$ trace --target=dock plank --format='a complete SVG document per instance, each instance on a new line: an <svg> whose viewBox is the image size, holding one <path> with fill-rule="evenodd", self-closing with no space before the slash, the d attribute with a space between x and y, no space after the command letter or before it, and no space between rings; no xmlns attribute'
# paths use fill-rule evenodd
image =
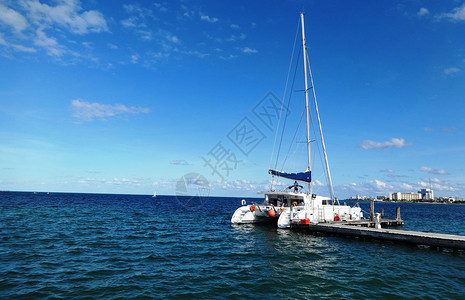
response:
<svg viewBox="0 0 465 300"><path fill-rule="evenodd" d="M354 236L373 239L384 240L417 245L424 245L434 247L460 249L465 249L465 236L427 232L411 231L380 228L380 229L368 227L357 226L340 223L319 223L302 226L295 226L299 229L305 229L311 232L317 232L347 236Z"/></svg>

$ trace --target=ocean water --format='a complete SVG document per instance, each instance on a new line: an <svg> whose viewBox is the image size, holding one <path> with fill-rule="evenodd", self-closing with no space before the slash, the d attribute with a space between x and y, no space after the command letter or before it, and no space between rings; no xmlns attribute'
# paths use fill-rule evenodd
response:
<svg viewBox="0 0 465 300"><path fill-rule="evenodd" d="M230 216L240 204L241 198L197 198L166 196L145 196L92 194L26 193L0 192L0 298L43 299L51 298L74 299L86 298L123 299L225 299L298 299L361 298L392 299L397 298L440 299L463 299L465 295L465 253L461 251L443 250L350 238L333 237L294 232L261 225L230 225ZM400 206L406 229L465 235L465 205L376 203L375 210L383 208L386 216L395 216L395 207ZM369 203L360 202L361 207L368 212Z"/></svg>

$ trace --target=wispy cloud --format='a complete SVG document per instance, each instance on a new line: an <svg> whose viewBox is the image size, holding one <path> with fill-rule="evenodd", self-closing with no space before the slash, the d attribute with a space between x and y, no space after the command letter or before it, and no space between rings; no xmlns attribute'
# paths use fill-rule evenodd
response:
<svg viewBox="0 0 465 300"><path fill-rule="evenodd" d="M0 31L0 45L2 45L8 48L11 48L17 51L24 52L29 52L31 53L36 52L36 49L13 43L7 42L4 38L2 33Z"/></svg>
<svg viewBox="0 0 465 300"><path fill-rule="evenodd" d="M170 164L173 165L189 165L189 163L185 160L173 160L175 161L171 161Z"/></svg>
<svg viewBox="0 0 465 300"><path fill-rule="evenodd" d="M442 130L446 132L453 132L457 130L458 129L454 126L451 126L447 127L443 127Z"/></svg>
<svg viewBox="0 0 465 300"><path fill-rule="evenodd" d="M237 191L237 190L244 191L256 191L259 186L263 185L263 184L247 180L241 180L227 181L219 180L213 183L213 188L216 189L226 190Z"/></svg>
<svg viewBox="0 0 465 300"><path fill-rule="evenodd" d="M115 104L113 105L97 103L96 102L92 103L76 99L77 100L72 100L71 104L73 111L73 117L83 121L91 121L95 119L99 119L103 120L110 117L114 117L120 115L131 114L148 113L150 109L141 107L128 107L124 105L120 104Z"/></svg>
<svg viewBox="0 0 465 300"><path fill-rule="evenodd" d="M85 34L89 32L97 32L108 31L108 27L105 18L100 12L93 10L83 11L80 5L80 1L58 0L56 6L51 6L47 4L43 4L36 0L22 1L22 5L25 9L30 20L38 26L47 27L59 26L67 29L73 33L78 34Z"/></svg>
<svg viewBox="0 0 465 300"><path fill-rule="evenodd" d="M86 178L85 179L81 179L77 180L78 183L88 185L105 184L117 186L125 185L132 186L140 186L142 182L138 179L119 178L107 179Z"/></svg>
<svg viewBox="0 0 465 300"><path fill-rule="evenodd" d="M373 180L367 181L360 183L351 183L350 185L346 186L348 189L352 190L357 193L362 193L373 194L385 192L393 187L384 182L376 179Z"/></svg>
<svg viewBox="0 0 465 300"><path fill-rule="evenodd" d="M131 55L130 60L131 58L131 63L136 64L138 61L140 57L139 55L135 54L133 55Z"/></svg>
<svg viewBox="0 0 465 300"><path fill-rule="evenodd" d="M465 2L462 6L452 9L452 11L448 13L444 13L438 16L438 18L443 19L445 19L452 22L456 22L465 21Z"/></svg>
<svg viewBox="0 0 465 300"><path fill-rule="evenodd" d="M378 142L370 140L366 140L361 143L360 147L366 150L377 149L387 149L391 147L398 148L402 148L404 147L413 145L413 143L406 143L404 138L392 138L391 140L384 142Z"/></svg>
<svg viewBox="0 0 465 300"><path fill-rule="evenodd" d="M380 172L385 173L394 173L394 170L390 169L383 169L385 170L380 170Z"/></svg>
<svg viewBox="0 0 465 300"><path fill-rule="evenodd" d="M56 57L59 57L63 55L68 51L66 47L60 45L56 39L52 37L48 37L44 31L43 32L43 28L38 28L36 31L36 37L35 37L33 42L35 46L41 47L45 49L48 55Z"/></svg>
<svg viewBox="0 0 465 300"><path fill-rule="evenodd" d="M423 8L423 7L417 12L417 16L422 16L429 15L430 13L428 9L427 8Z"/></svg>
<svg viewBox="0 0 465 300"><path fill-rule="evenodd" d="M20 33L28 27L28 23L26 19L23 15L16 11L12 9L7 7L0 3L0 22L9 26L17 33Z"/></svg>
<svg viewBox="0 0 465 300"><path fill-rule="evenodd" d="M250 47L245 47L241 49L243 53L258 53L258 50L249 48Z"/></svg>
<svg viewBox="0 0 465 300"><path fill-rule="evenodd" d="M376 179L357 183L352 183L347 185L334 187L337 190L341 190L345 193L349 192L353 194L366 195L370 195L370 196L383 194L386 196L393 192L416 192L422 188L428 188L431 186L435 191L457 191L458 187L437 178L426 178L417 182L401 181L384 182Z"/></svg>
<svg viewBox="0 0 465 300"><path fill-rule="evenodd" d="M0 3L0 23L5 25L12 30L7 37L6 33L0 37L0 43L3 45L20 52L36 52L36 49L30 47L30 40L37 47L44 49L47 55L57 58L61 58L65 53L77 57L76 52L68 50L59 40L62 39L67 41L71 40L65 36L68 33L83 35L92 32L110 32L103 14L95 10L83 10L79 0L59 0L55 1L51 4L42 3L37 0L24 0L22 1L9 1ZM15 39L21 41L21 45L17 41L11 42Z"/></svg>
<svg viewBox="0 0 465 300"><path fill-rule="evenodd" d="M447 175L450 174L446 171L441 169L436 169L424 166L423 166L419 169L422 171L427 173L443 175Z"/></svg>
<svg viewBox="0 0 465 300"><path fill-rule="evenodd" d="M459 68L455 67L452 67L444 69L444 74L448 75L460 72L461 70Z"/></svg>
<svg viewBox="0 0 465 300"><path fill-rule="evenodd" d="M200 18L201 20L211 23L215 23L219 21L219 19L215 17L211 17L207 15L201 15Z"/></svg>
<svg viewBox="0 0 465 300"><path fill-rule="evenodd" d="M458 187L451 184L445 181L441 180L437 178L425 178L418 182L418 185L422 188L431 188L436 191L446 191L450 192L457 191Z"/></svg>
<svg viewBox="0 0 465 300"><path fill-rule="evenodd" d="M144 24L137 23L136 24L137 20L136 18L129 18L121 21L121 25L124 27L129 28L146 27L146 25Z"/></svg>

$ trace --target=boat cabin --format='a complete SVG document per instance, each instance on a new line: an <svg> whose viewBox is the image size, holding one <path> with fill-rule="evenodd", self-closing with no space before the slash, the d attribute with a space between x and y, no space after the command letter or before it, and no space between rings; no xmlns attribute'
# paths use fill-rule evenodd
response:
<svg viewBox="0 0 465 300"><path fill-rule="evenodd" d="M306 195L306 194L302 193L286 192L266 192L265 195L265 200L264 204L272 205L276 207L280 207L284 204L285 207L292 205L296 206L300 206L304 205L304 199Z"/></svg>

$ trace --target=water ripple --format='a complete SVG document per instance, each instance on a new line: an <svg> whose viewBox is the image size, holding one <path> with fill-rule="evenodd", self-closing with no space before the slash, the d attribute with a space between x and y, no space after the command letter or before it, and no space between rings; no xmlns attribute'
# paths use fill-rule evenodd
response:
<svg viewBox="0 0 465 300"><path fill-rule="evenodd" d="M465 294L465 254L453 251L436 251L425 248L378 242L367 242L359 239L330 237L304 234L257 225L233 226L228 219L241 200L224 198L203 199L204 206L191 209L184 209L174 197L162 197L109 195L8 193L0 202L0 298L168 298L172 299L199 298L271 298L294 299L324 298L459 298ZM465 212L465 206L431 206L419 204L415 206L401 205L407 229L424 230L465 234L465 225L457 221ZM386 203L384 211L396 210Z"/></svg>

